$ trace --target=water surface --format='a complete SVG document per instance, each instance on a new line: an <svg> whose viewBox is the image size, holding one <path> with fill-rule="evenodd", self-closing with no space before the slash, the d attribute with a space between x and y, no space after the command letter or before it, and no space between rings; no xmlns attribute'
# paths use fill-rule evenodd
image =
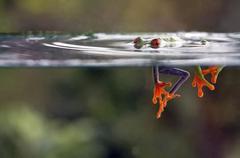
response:
<svg viewBox="0 0 240 158"><path fill-rule="evenodd" d="M173 66L177 65L181 66L202 65L223 65L240 66L240 33L216 33L194 32L180 32L176 33L143 33L121 34L111 34L99 33L88 35L53 35L0 35L0 66L5 67L16 67L20 66L25 67L70 67L91 66L95 67L120 66L149 66L157 64L160 65L169 65ZM177 44L170 47L164 47L156 49L146 48L138 50L133 47L133 39L140 36L146 38L157 38L161 36L177 36L186 41L187 41L187 44ZM209 42L207 46L196 45L192 44L204 39Z"/></svg>

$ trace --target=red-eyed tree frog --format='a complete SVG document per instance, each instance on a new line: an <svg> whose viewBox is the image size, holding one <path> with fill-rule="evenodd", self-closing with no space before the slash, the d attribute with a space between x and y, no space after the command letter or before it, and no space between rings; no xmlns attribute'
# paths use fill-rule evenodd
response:
<svg viewBox="0 0 240 158"><path fill-rule="evenodd" d="M171 67L161 66L155 65L152 69L154 84L153 96L152 100L153 104L159 104L159 109L155 117L160 118L162 113L167 105L168 101L169 101L177 97L180 97L180 95L175 93L178 91L178 90L186 80L190 77L190 73L184 70L177 68ZM211 66L205 69L202 69L201 66L196 66L195 70L195 74L193 79L192 84L193 87L197 87L198 91L197 93L199 97L203 97L204 93L203 92L203 87L207 87L208 89L213 90L215 89L215 86L212 84L216 84L217 80L217 78L219 74L223 68L223 66ZM170 47L174 46L177 42L182 41L180 42L184 41L178 37L170 36L172 37L167 37L157 38L150 40L145 40L142 38L138 37L133 41L135 49L140 49L144 47L150 47L154 49L156 49L160 47ZM166 74L173 75L179 77L179 78L176 83L172 86L172 82L164 82L159 79L160 74ZM198 42L199 46L208 44L206 40L201 40L203 41ZM211 75L211 80L210 82L204 77L209 74ZM166 90L167 87L171 87L169 91ZM193 44L196 46L196 43Z"/></svg>

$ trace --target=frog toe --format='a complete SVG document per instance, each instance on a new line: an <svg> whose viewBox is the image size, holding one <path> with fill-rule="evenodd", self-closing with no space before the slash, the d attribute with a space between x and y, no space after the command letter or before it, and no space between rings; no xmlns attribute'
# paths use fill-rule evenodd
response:
<svg viewBox="0 0 240 158"><path fill-rule="evenodd" d="M172 85L171 82L159 82L161 83L156 83L154 87L154 91L153 94L154 92L153 98L152 100L153 104L157 104L158 101L159 105L159 106L156 116L159 119L160 118L162 113L164 110L164 109L167 105L168 101L169 101L177 97L180 97L180 95L172 93L167 92L165 89L166 87L170 87Z"/></svg>
<svg viewBox="0 0 240 158"><path fill-rule="evenodd" d="M217 81L217 79L219 74L222 69L221 67L215 66L210 66L209 68L202 70L202 72L204 75L211 74L211 81L214 85Z"/></svg>

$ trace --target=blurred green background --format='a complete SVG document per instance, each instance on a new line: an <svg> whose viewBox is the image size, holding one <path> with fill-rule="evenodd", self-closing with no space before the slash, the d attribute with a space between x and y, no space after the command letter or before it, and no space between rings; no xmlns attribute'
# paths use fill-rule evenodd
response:
<svg viewBox="0 0 240 158"><path fill-rule="evenodd" d="M151 73L151 68L97 68L55 69L25 69L21 68L9 69L0 68L0 158L7 158L138 158L153 158L157 157L166 158L176 157L181 158L240 158L240 126L238 122L240 118L239 94L240 84L239 77L240 69L236 67L224 68L220 75L216 90L212 92L205 89L207 95L201 99L197 98L196 90L191 87L191 78L182 88L179 92L183 97L171 101L160 120L155 119L155 113L158 107L153 107L151 100L153 87ZM87 32L123 32L190 31L194 30L201 31L228 32L239 31L240 26L239 17L240 2L236 0L180 0L90 0L0 0L0 33L32 31ZM177 80L168 76L161 76L162 80ZM193 68L185 68L193 73Z"/></svg>
<svg viewBox="0 0 240 158"><path fill-rule="evenodd" d="M240 69L231 67L223 70L219 77L218 83L214 92L205 89L205 97L201 99L197 97L197 91L191 87L191 79L177 92L183 96L170 102L160 121L154 117L158 107L153 107L151 101L153 85L150 68L107 68L51 69L0 69L0 81L1 85L0 92L0 152L1 158L55 158L59 157L66 158L78 158L82 157L99 158L150 158L161 157L168 158L177 157L190 158L194 157L221 158L238 158L240 146L240 129L238 120L240 119L239 92L240 82L238 78ZM177 80L169 76L161 76L162 81ZM186 70L193 72L191 68Z"/></svg>
<svg viewBox="0 0 240 158"><path fill-rule="evenodd" d="M0 0L0 32L15 32L32 30L33 31L53 31L76 32L83 32L87 31L100 32L135 32L176 31L190 31L194 30L201 31L218 31L223 32L228 31L239 31L240 25L239 19L240 17L239 11L240 7L240 2L236 0L156 0Z"/></svg>

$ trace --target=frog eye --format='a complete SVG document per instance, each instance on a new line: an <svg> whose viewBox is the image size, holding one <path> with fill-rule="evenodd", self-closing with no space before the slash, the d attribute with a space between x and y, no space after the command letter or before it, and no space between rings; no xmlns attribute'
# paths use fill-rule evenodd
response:
<svg viewBox="0 0 240 158"><path fill-rule="evenodd" d="M142 38L140 37L138 37L133 40L134 46L136 49L140 49L144 46L144 42Z"/></svg>
<svg viewBox="0 0 240 158"><path fill-rule="evenodd" d="M134 39L133 42L134 44L139 43L143 41L141 37L138 37Z"/></svg>
<svg viewBox="0 0 240 158"><path fill-rule="evenodd" d="M158 37L157 39L153 39L151 42L151 48L156 48L154 49L159 48L161 41Z"/></svg>

